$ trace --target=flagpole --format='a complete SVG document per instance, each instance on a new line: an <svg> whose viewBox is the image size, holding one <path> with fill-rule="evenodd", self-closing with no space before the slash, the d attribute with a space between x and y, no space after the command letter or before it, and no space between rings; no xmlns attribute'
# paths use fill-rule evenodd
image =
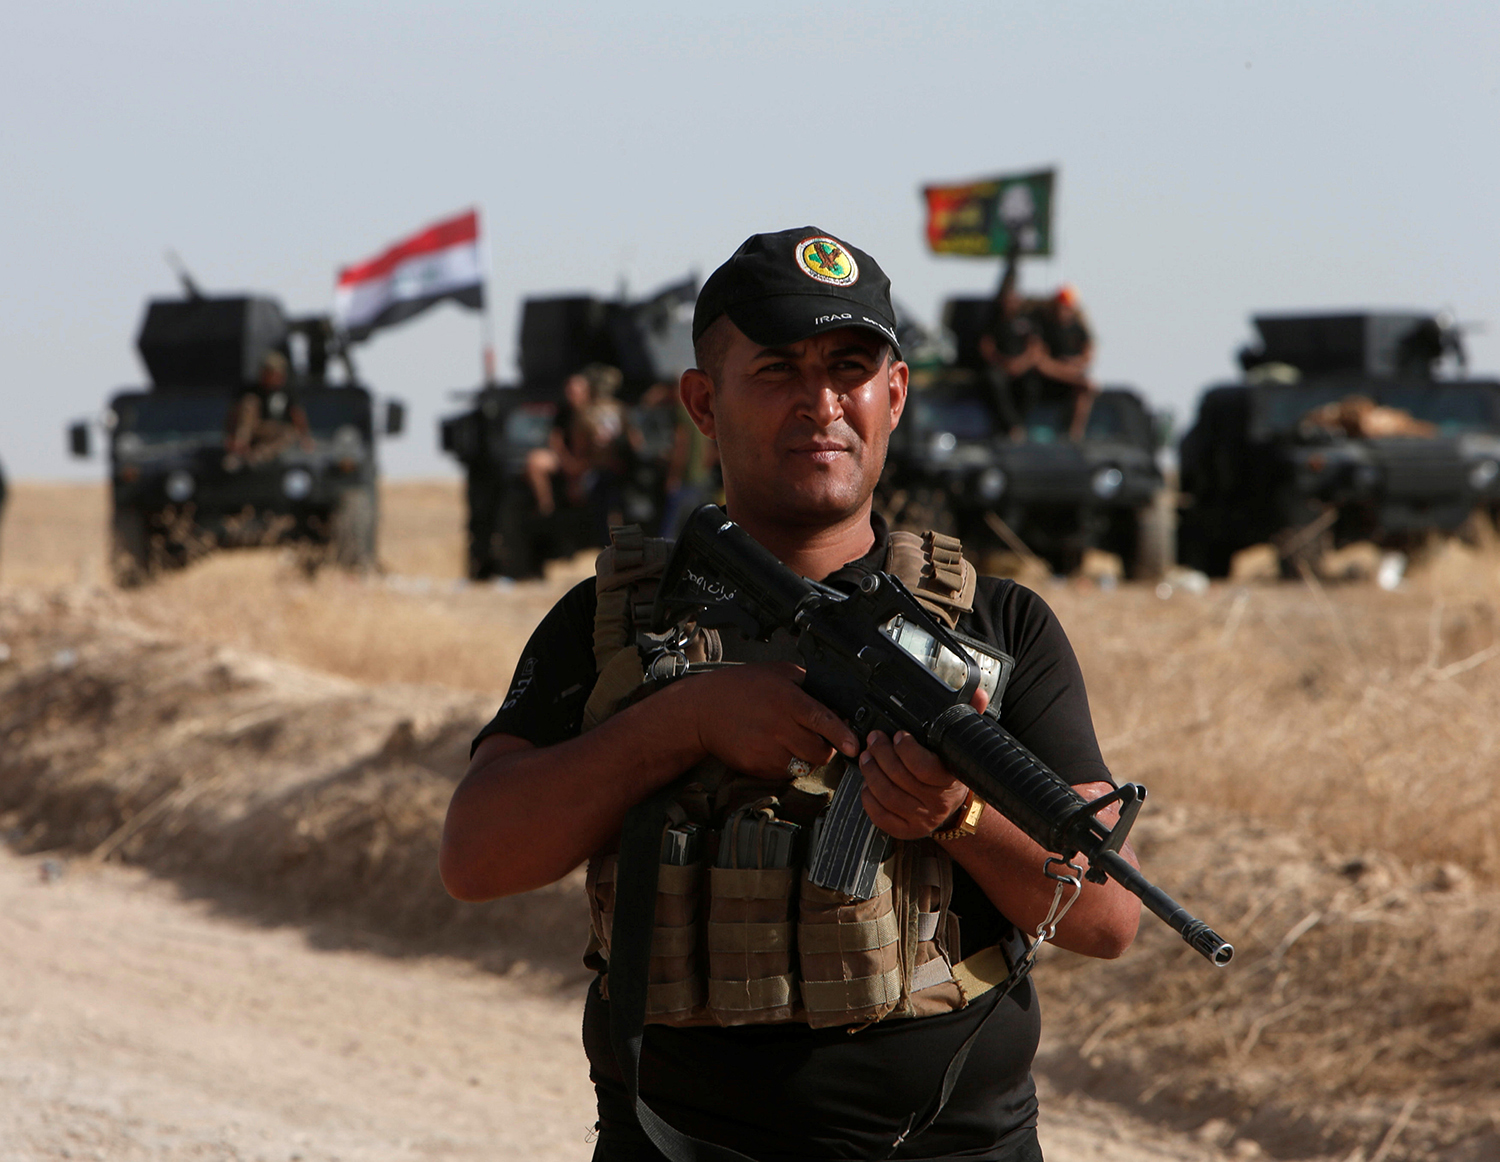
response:
<svg viewBox="0 0 1500 1162"><path fill-rule="evenodd" d="M492 296L490 284L491 263L488 236L483 234L484 242L480 249L482 272L484 279L484 304L481 314L481 358L482 386L489 387L496 385L496 371L493 339ZM476 206L476 213L482 221L483 215L482 208Z"/></svg>

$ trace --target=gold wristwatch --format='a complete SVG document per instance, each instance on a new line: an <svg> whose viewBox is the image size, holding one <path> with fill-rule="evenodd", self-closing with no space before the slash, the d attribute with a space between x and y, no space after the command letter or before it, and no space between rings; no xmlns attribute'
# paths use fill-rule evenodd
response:
<svg viewBox="0 0 1500 1162"><path fill-rule="evenodd" d="M985 805L983 800L977 797L971 788L957 813L957 821L953 826L932 832L931 838L938 840L955 840L969 837L975 834Z"/></svg>

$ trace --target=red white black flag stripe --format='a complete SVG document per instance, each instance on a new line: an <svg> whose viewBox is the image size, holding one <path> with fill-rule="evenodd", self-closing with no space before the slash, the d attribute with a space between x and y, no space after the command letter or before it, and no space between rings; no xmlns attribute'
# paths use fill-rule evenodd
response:
<svg viewBox="0 0 1500 1162"><path fill-rule="evenodd" d="M399 323L446 299L474 309L484 308L484 284L478 241L478 213L471 210L435 224L389 247L374 259L344 268L339 275L334 304L335 319L352 339L363 339L377 329Z"/></svg>

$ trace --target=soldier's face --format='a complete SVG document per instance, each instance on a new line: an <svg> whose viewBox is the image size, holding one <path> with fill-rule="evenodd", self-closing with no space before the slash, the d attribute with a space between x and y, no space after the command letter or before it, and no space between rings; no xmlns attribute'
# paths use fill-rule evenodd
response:
<svg viewBox="0 0 1500 1162"><path fill-rule="evenodd" d="M908 382L908 366L885 355L886 348L874 333L861 328L843 328L782 347L764 348L734 329L718 384L699 371L683 376L683 399L702 431L717 441L729 513L740 520L750 517L791 527L817 528L845 519L867 508L885 461L889 437L905 406Z"/></svg>

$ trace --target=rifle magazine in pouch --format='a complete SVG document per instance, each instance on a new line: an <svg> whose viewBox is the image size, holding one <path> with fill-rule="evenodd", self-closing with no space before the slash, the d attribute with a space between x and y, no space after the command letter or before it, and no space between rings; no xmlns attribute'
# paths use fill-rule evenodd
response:
<svg viewBox="0 0 1500 1162"><path fill-rule="evenodd" d="M834 889L816 886L804 873L801 878L797 933L802 997L807 1023L814 1028L877 1021L893 1011L902 998L901 926L895 911L892 874L896 860L893 855L882 864L871 899L858 900Z"/></svg>
<svg viewBox="0 0 1500 1162"><path fill-rule="evenodd" d="M950 909L953 881L953 862L934 842L923 840L910 844L906 870L909 877L908 898L913 902L911 944L913 950L908 999L910 1015L920 1017L941 1014L965 1007L966 1001L951 968L959 953L958 921Z"/></svg>
<svg viewBox="0 0 1500 1162"><path fill-rule="evenodd" d="M746 806L733 814L720 834L717 864L709 869L710 897L707 937L708 958L707 999L709 1015L721 1026L791 1021L799 996L793 967L793 886L797 825L774 818L775 798Z"/></svg>

